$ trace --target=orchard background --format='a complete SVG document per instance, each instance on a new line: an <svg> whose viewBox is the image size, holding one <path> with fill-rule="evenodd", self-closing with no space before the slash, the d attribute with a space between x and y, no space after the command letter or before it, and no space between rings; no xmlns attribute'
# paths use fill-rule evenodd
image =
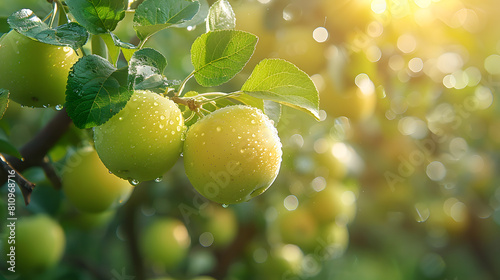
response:
<svg viewBox="0 0 500 280"><path fill-rule="evenodd" d="M236 18L236 29L258 35L257 47L247 65L225 84L214 87L214 92L234 92L239 90L262 59L281 58L292 63L309 75L319 93L319 121L306 112L285 106L281 107L279 120L274 109L267 111L277 128L283 152L279 175L266 192L246 202L224 205L210 201L196 191L187 178L182 158L167 172L155 180L134 183L135 187L98 167L97 157L87 156L92 151L94 130L78 127L68 121L64 108L32 108L10 101L0 122L3 171L8 169L3 161L21 155L36 161L21 163L24 179L16 181L15 196L16 236L18 269L15 274L8 270L9 202L10 189L6 170L0 189L1 252L0 275L6 279L212 279L306 279L500 279L500 194L498 170L500 139L499 105L496 96L500 80L500 35L498 31L500 2L493 0L310 0L228 0ZM193 41L206 32L205 22L157 31L143 46L160 52L169 64L162 73L175 85L194 72L190 51ZM0 4L0 32L8 33L11 28L6 19L14 12L27 8L44 20L54 6L43 0L3 0ZM133 27L133 12L128 11L112 32L120 38L124 51L141 43ZM92 194L116 184L132 189L113 208ZM60 190L66 179L85 190L95 188L82 205L77 201L86 195ZM192 79L186 85L186 95L208 91ZM45 260L34 267L23 266L23 260L37 257ZM37 184L30 196L20 191ZM137 8L141 1L129 1L129 9ZM116 62L118 66L127 63L123 54ZM199 1L206 9L216 1ZM90 54L91 39L82 48ZM2 104L6 104L6 91L1 91ZM26 207L24 199L27 195L31 200ZM80 163L88 158L85 168ZM186 120L190 112L183 111Z"/></svg>

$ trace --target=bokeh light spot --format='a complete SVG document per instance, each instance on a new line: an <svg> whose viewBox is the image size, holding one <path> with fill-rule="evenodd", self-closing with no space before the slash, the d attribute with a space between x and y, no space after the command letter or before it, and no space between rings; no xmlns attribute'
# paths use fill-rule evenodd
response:
<svg viewBox="0 0 500 280"><path fill-rule="evenodd" d="M313 36L314 40L320 43L327 41L329 34L327 29L323 27L317 27L313 32Z"/></svg>

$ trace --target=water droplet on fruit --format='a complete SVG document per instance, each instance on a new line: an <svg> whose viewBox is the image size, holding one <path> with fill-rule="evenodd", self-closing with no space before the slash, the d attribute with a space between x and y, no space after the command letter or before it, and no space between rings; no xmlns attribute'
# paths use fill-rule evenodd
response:
<svg viewBox="0 0 500 280"><path fill-rule="evenodd" d="M113 174L112 171L108 170L109 175L110 174Z"/></svg>
<svg viewBox="0 0 500 280"><path fill-rule="evenodd" d="M119 117L120 122L122 119L123 121L123 117Z"/></svg>
<svg viewBox="0 0 500 280"><path fill-rule="evenodd" d="M55 106L55 109L59 111L63 109L63 105L59 104Z"/></svg>
<svg viewBox="0 0 500 280"><path fill-rule="evenodd" d="M154 180L154 181L158 183L162 181L162 177L159 177Z"/></svg>
<svg viewBox="0 0 500 280"><path fill-rule="evenodd" d="M154 106L158 106L158 103L156 102L153 103Z"/></svg>
<svg viewBox="0 0 500 280"><path fill-rule="evenodd" d="M165 126L162 124L160 124L159 127L161 129Z"/></svg>
<svg viewBox="0 0 500 280"><path fill-rule="evenodd" d="M129 182L131 185L136 186L140 183L138 180L134 179L130 179Z"/></svg>
<svg viewBox="0 0 500 280"><path fill-rule="evenodd" d="M219 132L222 130L221 127L217 127L216 129L218 133Z"/></svg>
<svg viewBox="0 0 500 280"><path fill-rule="evenodd" d="M227 204L222 204L223 209L224 208L228 208L229 205Z"/></svg>
<svg viewBox="0 0 500 280"><path fill-rule="evenodd" d="M165 120L165 116L161 115L160 118L161 120Z"/></svg>

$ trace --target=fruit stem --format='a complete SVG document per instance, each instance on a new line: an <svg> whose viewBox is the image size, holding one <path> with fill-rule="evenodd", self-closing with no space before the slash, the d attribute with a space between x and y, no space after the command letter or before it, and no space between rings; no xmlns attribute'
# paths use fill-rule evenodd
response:
<svg viewBox="0 0 500 280"><path fill-rule="evenodd" d="M52 2L53 7L52 14L50 19L49 26L51 28L53 28L54 23L56 18L58 14L59 6L57 2L58 1L53 1L55 2Z"/></svg>
<svg viewBox="0 0 500 280"><path fill-rule="evenodd" d="M182 91L183 91L186 84L189 80L190 78L194 76L195 72L196 71L194 71L190 73L182 82L180 86L178 91L175 94L175 96L181 96L181 97L183 96Z"/></svg>
<svg viewBox="0 0 500 280"><path fill-rule="evenodd" d="M227 93L217 92L213 92L200 94L196 97L201 96L216 96L205 100L198 102L202 105L206 103L213 102L217 100L227 98L233 96L238 95L242 92L236 91L238 92Z"/></svg>
<svg viewBox="0 0 500 280"><path fill-rule="evenodd" d="M104 41L101 37L102 36L96 35L95 34L91 36L91 46L92 54L95 54L107 59L107 52L106 45Z"/></svg>

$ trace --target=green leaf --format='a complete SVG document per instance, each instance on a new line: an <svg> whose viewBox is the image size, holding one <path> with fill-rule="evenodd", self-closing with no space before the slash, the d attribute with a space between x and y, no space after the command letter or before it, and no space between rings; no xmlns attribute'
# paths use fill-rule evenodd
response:
<svg viewBox="0 0 500 280"><path fill-rule="evenodd" d="M5 89L0 88L0 119L2 119L5 112L8 106L9 102L9 91Z"/></svg>
<svg viewBox="0 0 500 280"><path fill-rule="evenodd" d="M0 36L2 33L6 33L10 31L10 27L7 21L7 17L0 17Z"/></svg>
<svg viewBox="0 0 500 280"><path fill-rule="evenodd" d="M191 57L192 63L195 69L195 78L200 85L207 87L220 85L228 81L241 71L252 55L258 40L256 36L248 32L231 30L221 30L206 33L197 38L193 44L191 50Z"/></svg>
<svg viewBox="0 0 500 280"><path fill-rule="evenodd" d="M264 108L263 112L273 121L275 126L277 126L281 116L282 109L282 105L279 103L272 101L268 100L264 100Z"/></svg>
<svg viewBox="0 0 500 280"><path fill-rule="evenodd" d="M102 34L115 29L118 22L124 18L125 14L124 10L128 2L127 0L67 0L65 1L73 17L92 34Z"/></svg>
<svg viewBox="0 0 500 280"><path fill-rule="evenodd" d="M22 156L15 146L11 144L11 143L5 140L1 139L0 140L0 153L3 153L22 159Z"/></svg>
<svg viewBox="0 0 500 280"><path fill-rule="evenodd" d="M99 35L103 40L106 45L106 46L108 53L108 58L115 67L118 60L120 52L120 47L115 44L115 42L112 37L111 33L105 33L107 34L103 34Z"/></svg>
<svg viewBox="0 0 500 280"><path fill-rule="evenodd" d="M110 34L112 39L116 47L117 45L121 50L126 60L129 61L134 53L138 50L138 47L132 44L124 42L121 41L115 34L111 33Z"/></svg>
<svg viewBox="0 0 500 280"><path fill-rule="evenodd" d="M185 0L146 0L137 7L134 17L134 28L140 40L142 41L157 32L173 25L180 24L193 18L198 11L199 7L199 3L197 1L193 2Z"/></svg>
<svg viewBox="0 0 500 280"><path fill-rule="evenodd" d="M90 55L82 58L75 64L69 74L66 92L66 108L69 115L77 127L82 128L89 128L103 124L122 109L130 98L133 93L127 86L128 72L127 68L116 69L111 63L97 55Z"/></svg>
<svg viewBox="0 0 500 280"><path fill-rule="evenodd" d="M61 25L54 29L51 28L39 18L29 9L23 9L14 13L8 18L8 22L11 28L26 36L41 42L48 44L60 46L69 46L76 50L86 44L90 35L84 27L75 22L69 22L71 23Z"/></svg>
<svg viewBox="0 0 500 280"><path fill-rule="evenodd" d="M175 25L174 27L179 28L186 28L190 26L195 26L205 22L206 19L208 15L210 6L207 1L208 0L198 0L199 6L198 12L189 20Z"/></svg>
<svg viewBox="0 0 500 280"><path fill-rule="evenodd" d="M229 29L234 29L236 26L236 19L235 14L230 4L227 0L219 0L213 4L210 8L208 16L206 22L206 26L207 32L209 31Z"/></svg>
<svg viewBox="0 0 500 280"><path fill-rule="evenodd" d="M162 74L167 64L167 60L162 54L155 50L150 48L145 48L135 52L130 60L128 74L129 72L128 83L129 90L136 89L143 89L154 88L165 85L166 80Z"/></svg>
<svg viewBox="0 0 500 280"><path fill-rule="evenodd" d="M255 97L273 101L302 110L310 114L319 120L319 94L314 84L308 75L291 63L280 59L264 59L256 66L251 75L242 87L242 91L250 95Z"/></svg>

